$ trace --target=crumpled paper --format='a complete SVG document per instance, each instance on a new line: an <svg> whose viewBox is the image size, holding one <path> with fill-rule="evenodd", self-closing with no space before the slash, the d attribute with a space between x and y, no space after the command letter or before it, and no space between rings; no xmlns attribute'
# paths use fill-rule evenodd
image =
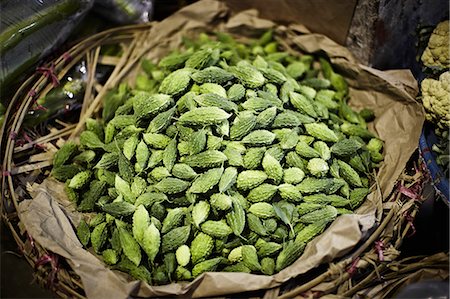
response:
<svg viewBox="0 0 450 299"><path fill-rule="evenodd" d="M339 216L324 233L309 243L301 257L293 264L273 276L269 276L241 273L227 273L219 272L205 273L192 282L174 283L162 286L151 286L141 281L131 281L127 275L107 269L103 263L92 254L83 249L74 232L74 226L78 223L79 215L63 203L65 197L62 185L49 178L36 190L33 200L22 202L19 207L20 218L30 235L38 242L50 250L64 257L80 277L88 298L127 298L131 296L151 297L149 296L182 295L192 297L208 297L276 287L293 277L305 273L321 264L330 262L350 251L376 223L382 201L392 190L398 177L416 148L424 119L424 112L422 107L414 98L417 92L417 85L411 73L406 70L398 70L383 72L358 64L349 51L323 35L311 33L302 25L280 26L271 21L258 18L255 10L244 11L233 16L224 3L212 0L204 0L187 7L161 22L153 25L145 35L145 40L140 43L147 58L156 59L165 55L172 49L180 46L182 36L200 32L225 31L255 37L269 28L274 28L278 39L293 49L310 53L322 51L329 55L335 67L349 81L351 98L350 105L358 109L365 107L373 109L377 117L370 129L376 132L385 142L385 161L381 167L377 179L379 188L370 194L367 201L353 214ZM133 81L138 68L137 64L135 70L130 73L126 80Z"/></svg>

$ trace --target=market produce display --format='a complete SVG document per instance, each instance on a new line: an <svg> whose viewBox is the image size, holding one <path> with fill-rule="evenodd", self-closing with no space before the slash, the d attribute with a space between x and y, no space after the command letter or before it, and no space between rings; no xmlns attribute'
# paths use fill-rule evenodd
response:
<svg viewBox="0 0 450 299"><path fill-rule="evenodd" d="M432 145L432 151L437 155L436 162L441 167L444 174L448 179L450 165L449 144L450 138L449 134L450 122L450 73L449 69L450 65L449 48L450 37L449 36L449 21L447 20L438 24L430 36L428 42L427 46L422 55L421 60L424 66L424 72L430 76L421 82L421 97L426 113L426 119L436 126L435 133L439 141Z"/></svg>
<svg viewBox="0 0 450 299"><path fill-rule="evenodd" d="M449 39L449 30L450 22L447 20L438 24L431 35L428 44L421 57L421 60L424 65L431 68L446 68L450 67Z"/></svg>
<svg viewBox="0 0 450 299"><path fill-rule="evenodd" d="M422 97L422 101L427 112L426 116L427 120L434 123L441 129L446 130L450 125L450 72L448 71L441 74L438 80L427 78L422 81L421 85Z"/></svg>
<svg viewBox="0 0 450 299"><path fill-rule="evenodd" d="M325 58L285 53L272 38L272 32L267 32L258 40L240 44L228 35L219 32L214 38L201 34L197 41L185 39L185 50L168 55L155 64L145 60L141 63L144 73L138 76L133 89L124 84L104 99L101 120L88 119L78 144L68 140L54 157L52 176L66 183L67 195L86 216L76 230L81 243L103 257L104 262L137 278L155 284L192 279L207 271L221 271L272 274L292 264L302 253L307 243L317 236L340 214L352 213L364 200L369 192L373 171L383 159L383 142L367 129L366 123L375 119L371 110L354 111L348 105L348 88L344 78L335 72Z"/></svg>
<svg viewBox="0 0 450 299"><path fill-rule="evenodd" d="M436 125L435 133L438 138L438 143L432 145L432 150L437 156L436 163L441 166L445 175L449 178L449 144L450 138L449 134L450 120L450 72L448 71L441 74L437 80L430 78L424 79L421 83L422 100L426 113L427 120Z"/></svg>

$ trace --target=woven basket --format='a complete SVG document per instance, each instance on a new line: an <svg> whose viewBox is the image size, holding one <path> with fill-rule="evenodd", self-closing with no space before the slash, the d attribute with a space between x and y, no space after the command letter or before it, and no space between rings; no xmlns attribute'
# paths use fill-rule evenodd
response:
<svg viewBox="0 0 450 299"><path fill-rule="evenodd" d="M95 35L79 43L58 58L48 63L51 67L43 73L36 73L23 84L15 94L7 110L4 123L1 129L2 137L0 148L2 158L2 217L12 233L24 257L34 269L36 279L63 298L85 298L81 280L63 259L45 249L45 244L37 244L21 224L21 215L17 212L19 203L32 198L29 192L32 184L39 183L48 176L53 154L58 140L74 137L81 131L86 118L96 113L101 106L101 100L107 91L118 84L137 65L144 53L139 46L145 39L146 33L152 26L152 24L130 26L112 29ZM405 170L398 182L398 186L384 203L382 217L379 226L349 254L329 265L324 265L305 274L292 279L280 287L254 293L255 297L274 298L292 298L296 296L315 296L333 293L349 297L372 284L378 274L389 270L389 266L399 255L398 249L404 238L414 230L412 222L421 202L421 193L425 176L420 166L412 160L411 169ZM79 122L75 124L68 124L59 119L55 121L52 129L23 129L24 118L29 110L38 109L36 99L46 95L55 85L58 80L62 80L71 68L82 60L86 61L89 76L86 85L86 92ZM95 82L93 74L99 65L109 65L115 68L103 86ZM122 49L120 58L100 55L102 47L117 43Z"/></svg>
<svg viewBox="0 0 450 299"><path fill-rule="evenodd" d="M2 218L10 230L24 257L33 268L37 280L63 298L85 298L83 287L78 276L65 263L39 244L24 230L20 223L20 216L17 212L19 202L31 198L26 185L42 181L48 174L47 168L51 163L51 159L38 159L37 163L18 162L27 156L32 162L33 156L45 153L52 154L44 146L73 134L76 126L62 123L50 133L44 133L33 130L24 131L22 127L24 119L29 110L37 109L36 99L44 96L56 85L52 83L60 80L77 64L82 60L86 60L88 70L92 70L91 74L95 74L95 67L101 63L115 65L113 73L108 81L96 98L101 98L105 91L116 84L126 71L126 66L130 67L131 63L138 61L139 57L130 56L136 45L136 37L150 28L151 24L144 24L112 29L95 35L75 45L67 52L50 62L49 70L43 74L38 72L25 81L12 98L5 115L5 120L1 129L0 151L2 155ZM109 58L99 56L101 46L116 44L123 46L123 52L120 58L115 57ZM86 90L92 90L93 76L90 76L86 86ZM84 99L90 99L87 91ZM25 139L26 144L21 145Z"/></svg>

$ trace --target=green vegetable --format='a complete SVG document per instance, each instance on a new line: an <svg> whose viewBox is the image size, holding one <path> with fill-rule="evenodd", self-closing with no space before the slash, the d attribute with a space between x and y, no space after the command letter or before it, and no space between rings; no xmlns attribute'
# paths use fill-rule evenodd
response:
<svg viewBox="0 0 450 299"><path fill-rule="evenodd" d="M97 213L98 218L91 234L89 225L80 224L78 235L84 246L93 245L95 251L102 254L105 262L153 284L165 284L175 280L190 280L208 271L229 271L271 275L291 265L302 253L307 243L320 234L339 215L349 213L363 203L369 191L371 167L383 160L383 142L367 129L365 118L346 104L348 95L346 81L323 59L320 69L312 56L296 57L278 50L277 43L271 41L268 33L262 43L249 47L222 35L218 43L205 35L192 43L189 50L171 53L157 65L146 63L146 72L141 74L135 88L121 86L121 97L103 103L115 107L115 113L108 107L103 121L89 120L78 145L69 142L56 154L53 177L66 181L67 194L77 203L79 211ZM113 219L117 227L110 227Z"/></svg>

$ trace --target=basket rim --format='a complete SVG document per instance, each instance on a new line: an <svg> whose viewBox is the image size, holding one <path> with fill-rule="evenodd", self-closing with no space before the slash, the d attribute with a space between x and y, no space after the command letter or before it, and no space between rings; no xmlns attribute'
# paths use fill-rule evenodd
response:
<svg viewBox="0 0 450 299"><path fill-rule="evenodd" d="M29 264L37 271L35 275L40 283L45 283L51 271L45 268L35 268L40 256L36 256L36 250L41 256L48 255L47 250L27 235L24 239L22 229L18 226L20 218L18 211L18 200L14 191L13 175L11 165L15 144L15 140L19 133L25 114L36 99L36 95L45 94L52 89L52 83L47 79L46 75L35 72L17 89L7 107L4 121L0 129L0 152L4 158L2 162L2 179L1 183L2 195L1 205L2 209L2 219L12 234L15 241ZM65 53L47 62L48 65L53 65L55 72L60 72L56 75L58 80L62 79L71 68L85 57L93 48L114 42L122 42L134 39L135 35L152 27L154 23L147 23L117 27L100 32L81 41L74 45ZM82 282L77 279L73 279L66 274L64 279L59 279L59 288L51 288L59 297L70 297L85 298L84 293L75 291L74 288L82 289ZM4 206L8 202L13 205L13 212L8 212ZM32 252L24 251L30 241L33 245ZM28 143L31 149L37 142ZM113 40L107 39L115 36Z"/></svg>

